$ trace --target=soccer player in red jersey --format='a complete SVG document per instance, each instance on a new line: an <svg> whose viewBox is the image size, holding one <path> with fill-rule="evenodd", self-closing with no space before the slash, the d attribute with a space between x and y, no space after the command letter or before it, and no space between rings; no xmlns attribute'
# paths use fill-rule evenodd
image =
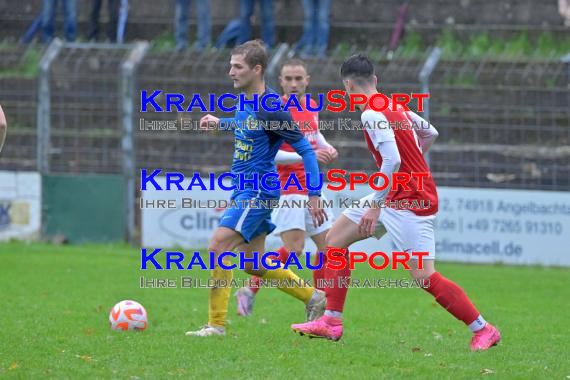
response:
<svg viewBox="0 0 570 380"><path fill-rule="evenodd" d="M430 173L428 177L423 178L423 190L416 177L408 182L409 189L399 185L394 191L389 186L364 198L379 201L394 201L405 200L411 201L429 200L429 207L404 209L389 208L348 208L334 224L327 236L327 250L334 256L344 256L348 264L340 270L325 268L325 279L334 281L334 287L326 288L327 300L325 315L315 321L292 325L293 330L303 335L339 340L344 332L342 315L348 288L340 285L339 277L350 277L348 246L373 235L378 238L387 232L400 252L428 252L421 270L418 259L408 261L411 277L424 283L423 289L430 293L441 306L456 318L464 322L474 334L469 347L474 351L488 349L500 341L500 332L484 319L462 288L436 271L434 262L435 254L434 222L438 208L438 198L435 184L423 155L425 154L438 135L436 129L414 113L400 108L393 112L390 107L381 113L371 110L370 103L359 106L362 111L361 119L364 126L369 126L363 132L368 148L375 160L380 172L391 178L392 173ZM377 91L377 80L372 62L364 55L356 55L346 60L341 67L341 78L348 94L364 94L369 100ZM430 128L402 128L404 124L413 125L413 122ZM375 108L382 108L382 99L379 104L374 103Z"/></svg>
<svg viewBox="0 0 570 380"><path fill-rule="evenodd" d="M282 98L285 104L293 93L298 99L302 110L291 106L290 110L293 121L298 122L301 130L314 149L319 163L327 164L335 160L338 156L336 149L328 143L318 128L318 111L307 110L305 93L310 81L306 64L300 59L289 59L283 63L279 78L283 93ZM306 235L310 236L317 247L317 252L326 252L326 246L325 237L332 224L333 217L331 209L326 209L328 220L316 228L307 209L296 207L280 207L273 211L272 218L273 223L278 227L272 233L281 237L283 245L275 252L279 253L278 259L282 262L286 262L291 252L295 252L299 255L303 251ZM284 143L280 148L276 156L277 167L281 183L285 184L291 173L294 173L301 184L305 184L305 169L301 158L288 143ZM241 288L236 292L237 310L238 315L247 316L251 314L255 300L255 296L259 290L259 277L253 276L250 287ZM285 190L281 191L280 203L291 205L295 201L308 200L308 194L306 189L301 190L294 185ZM318 280L324 278L324 268L313 271L313 285L317 288ZM312 108L318 107L316 103L310 98ZM319 257L315 255L315 262Z"/></svg>

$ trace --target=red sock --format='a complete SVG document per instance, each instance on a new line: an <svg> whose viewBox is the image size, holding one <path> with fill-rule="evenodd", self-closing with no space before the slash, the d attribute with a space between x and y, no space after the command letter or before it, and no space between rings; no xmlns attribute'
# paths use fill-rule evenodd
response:
<svg viewBox="0 0 570 380"><path fill-rule="evenodd" d="M286 262L290 255L290 252L283 246L280 247L280 248L275 251L275 252L279 253L279 256L277 257L283 264Z"/></svg>
<svg viewBox="0 0 570 380"><path fill-rule="evenodd" d="M350 280L351 273L349 261L349 253L348 248L343 248L327 247L326 255L329 251L334 250L331 254L334 256L339 257L344 256L347 264L342 268L338 270L329 268L325 268L324 275L327 282L333 281L333 285L331 288L328 284L325 290L327 298L326 310L333 311L342 312L343 310L348 290L349 280L344 283L340 281L340 277L348 277Z"/></svg>
<svg viewBox="0 0 570 380"><path fill-rule="evenodd" d="M327 262L326 257L326 252L327 251L323 252L322 261L322 266L318 269L313 270L313 282L314 288L324 291L326 290L323 286L322 281L324 280L325 276L325 267ZM316 253L313 265L315 266L318 264L319 258L319 252L316 252Z"/></svg>
<svg viewBox="0 0 570 380"><path fill-rule="evenodd" d="M250 283L249 289L255 294L260 290L260 277L256 276L252 276L249 283Z"/></svg>
<svg viewBox="0 0 570 380"><path fill-rule="evenodd" d="M424 289L435 297L435 300L452 315L459 320L463 321L466 325L470 325L480 314L468 297L464 290L455 283L441 275L439 272L434 272L428 279L429 283L428 287Z"/></svg>

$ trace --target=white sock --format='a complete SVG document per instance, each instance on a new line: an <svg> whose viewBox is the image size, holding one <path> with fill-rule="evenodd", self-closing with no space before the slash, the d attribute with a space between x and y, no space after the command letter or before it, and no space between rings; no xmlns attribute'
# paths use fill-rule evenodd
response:
<svg viewBox="0 0 570 380"><path fill-rule="evenodd" d="M484 318L480 315L468 326L471 331L474 332L478 331L485 327L486 323L487 323Z"/></svg>
<svg viewBox="0 0 570 380"><path fill-rule="evenodd" d="M334 311L332 311L326 310L325 313L326 316L338 318L342 318L343 314L342 312Z"/></svg>

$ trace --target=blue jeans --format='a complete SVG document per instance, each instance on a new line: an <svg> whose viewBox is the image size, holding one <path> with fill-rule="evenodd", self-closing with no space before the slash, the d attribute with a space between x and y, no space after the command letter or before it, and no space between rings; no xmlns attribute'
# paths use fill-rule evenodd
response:
<svg viewBox="0 0 570 380"><path fill-rule="evenodd" d="M197 27L198 31L197 36L197 42L196 47L198 51L202 51L206 49L210 43L211 39L211 25L210 4L210 0L196 0L197 4ZM190 0L175 0L175 23L174 27L175 31L176 49L180 51L186 48L188 41L188 24L190 4Z"/></svg>
<svg viewBox="0 0 570 380"><path fill-rule="evenodd" d="M41 12L40 14L32 23L28 28L22 38L22 43L26 44L31 43L31 42L36 34L37 33L42 29L42 22L43 16Z"/></svg>
<svg viewBox="0 0 570 380"><path fill-rule="evenodd" d="M120 0L118 17L117 36L117 42L121 44L124 43L124 38L126 27L128 16L128 9L129 7L128 0Z"/></svg>
<svg viewBox="0 0 570 380"><path fill-rule="evenodd" d="M269 48L273 47L275 42L275 28L273 14L273 0L260 0L262 32L262 39ZM240 0L240 17L241 27L240 36L237 43L241 44L251 39L252 35L251 17L253 16L254 10L255 0Z"/></svg>
<svg viewBox="0 0 570 380"><path fill-rule="evenodd" d="M308 55L313 53L319 56L324 56L327 50L330 25L329 21L331 5L331 0L301 0L304 13L304 19L303 34L301 38L297 43L294 49Z"/></svg>
<svg viewBox="0 0 570 380"><path fill-rule="evenodd" d="M108 7L109 23L107 29L107 37L110 42L115 42L117 38L117 31L118 17L119 7L118 0L108 0L107 3ZM96 40L98 36L99 28L99 24L100 12L103 0L93 0L92 5L90 16L90 30L88 36L88 40Z"/></svg>
<svg viewBox="0 0 570 380"><path fill-rule="evenodd" d="M42 42L46 43L52 41L54 34L54 30L55 14L58 0L43 0L42 21L43 31ZM64 13L64 25L65 37L67 41L74 41L76 37L76 0L62 0L63 5L62 5Z"/></svg>
<svg viewBox="0 0 570 380"><path fill-rule="evenodd" d="M240 35L241 27L241 23L239 19L232 19L228 24L222 32L216 41L214 45L215 48L220 49L226 47L233 47L238 39Z"/></svg>

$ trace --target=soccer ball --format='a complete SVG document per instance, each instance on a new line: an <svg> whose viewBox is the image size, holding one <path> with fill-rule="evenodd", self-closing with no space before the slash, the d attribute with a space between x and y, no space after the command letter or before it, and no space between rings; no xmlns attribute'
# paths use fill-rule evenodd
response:
<svg viewBox="0 0 570 380"><path fill-rule="evenodd" d="M146 311L142 305L137 302L130 300L123 300L115 305L110 312L109 317L110 326L114 330L119 331L136 330L140 331L145 330L148 324L148 319Z"/></svg>

